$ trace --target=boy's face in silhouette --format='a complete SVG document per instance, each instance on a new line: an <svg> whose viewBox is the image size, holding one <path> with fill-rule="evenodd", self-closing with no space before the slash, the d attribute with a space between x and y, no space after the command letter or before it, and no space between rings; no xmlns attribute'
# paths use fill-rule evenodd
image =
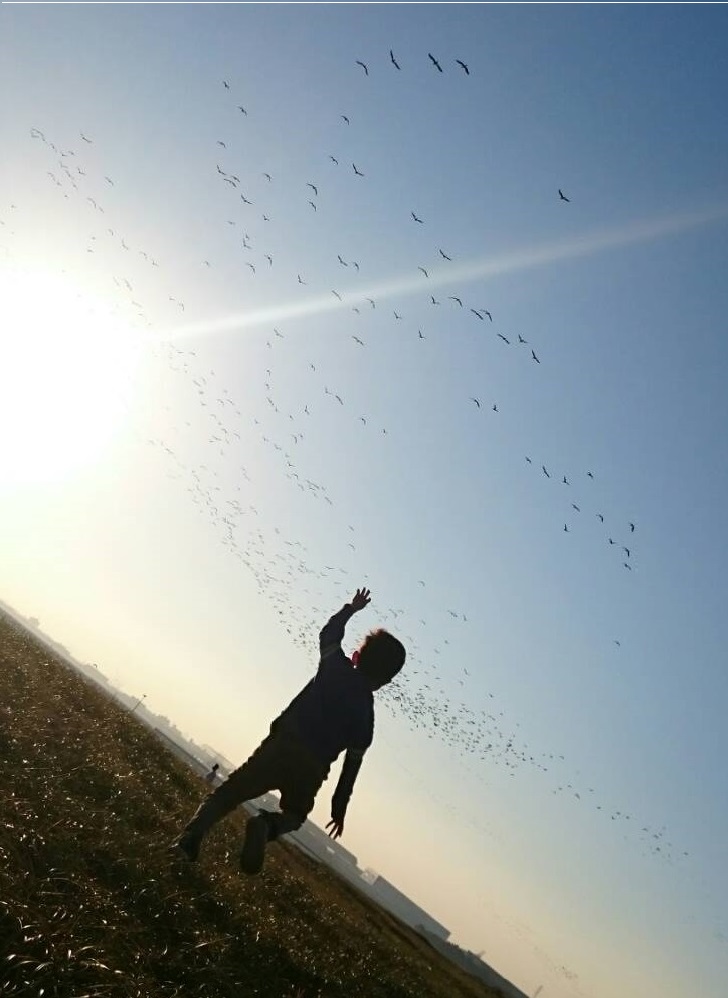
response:
<svg viewBox="0 0 728 998"><path fill-rule="evenodd" d="M381 688L392 680L384 680L376 683L367 677L372 690L375 691ZM361 651L361 648L354 651L351 656L351 660L354 667L357 669Z"/></svg>

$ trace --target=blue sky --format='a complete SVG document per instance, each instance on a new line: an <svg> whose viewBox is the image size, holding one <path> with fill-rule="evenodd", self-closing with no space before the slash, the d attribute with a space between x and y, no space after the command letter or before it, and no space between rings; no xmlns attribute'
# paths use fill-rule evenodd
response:
<svg viewBox="0 0 728 998"><path fill-rule="evenodd" d="M3 465L0 469L0 595L131 692L234 760L244 758L315 666L317 629L362 583L372 587L373 603L349 628L348 649L377 623L401 635L411 652L400 684L380 697L376 738L350 810L343 844L414 897L527 993L594 998L721 993L726 972L725 753L724 551L728 550L726 429L728 197L723 8L574 6L115 6L1 8L0 83L3 93L0 233ZM313 817L325 823L329 796L323 791Z"/></svg>

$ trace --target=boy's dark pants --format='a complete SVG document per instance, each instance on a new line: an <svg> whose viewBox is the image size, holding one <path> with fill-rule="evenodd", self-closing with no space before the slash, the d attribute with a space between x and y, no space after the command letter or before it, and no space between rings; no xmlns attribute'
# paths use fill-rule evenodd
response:
<svg viewBox="0 0 728 998"><path fill-rule="evenodd" d="M269 828L269 841L300 827L313 807L316 795L328 775L329 766L316 758L304 744L289 736L281 734L270 734L247 760L205 799L184 830L182 835L202 836L215 824L242 803L275 789L280 791L280 814L265 812Z"/></svg>

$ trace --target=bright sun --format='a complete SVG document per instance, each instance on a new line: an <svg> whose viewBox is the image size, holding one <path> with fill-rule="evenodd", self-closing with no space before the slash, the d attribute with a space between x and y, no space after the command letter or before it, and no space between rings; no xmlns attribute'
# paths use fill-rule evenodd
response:
<svg viewBox="0 0 728 998"><path fill-rule="evenodd" d="M134 332L113 315L109 304L63 277L40 269L5 266L0 266L0 483L47 482L67 477L96 460L123 424L131 391L132 378L141 355L140 343Z"/></svg>

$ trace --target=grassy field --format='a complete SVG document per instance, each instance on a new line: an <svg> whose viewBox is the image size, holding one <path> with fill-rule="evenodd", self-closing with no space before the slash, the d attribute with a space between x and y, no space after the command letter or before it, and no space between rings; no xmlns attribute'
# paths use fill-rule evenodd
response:
<svg viewBox="0 0 728 998"><path fill-rule="evenodd" d="M193 867L169 859L165 848L203 796L206 787L130 715L0 613L0 994L25 998L136 998L243 998L247 996L344 998L348 996L493 998L497 994L451 965L414 933L288 844L271 847L262 876L246 879L236 869L245 814L235 814L212 831L200 863Z"/></svg>

